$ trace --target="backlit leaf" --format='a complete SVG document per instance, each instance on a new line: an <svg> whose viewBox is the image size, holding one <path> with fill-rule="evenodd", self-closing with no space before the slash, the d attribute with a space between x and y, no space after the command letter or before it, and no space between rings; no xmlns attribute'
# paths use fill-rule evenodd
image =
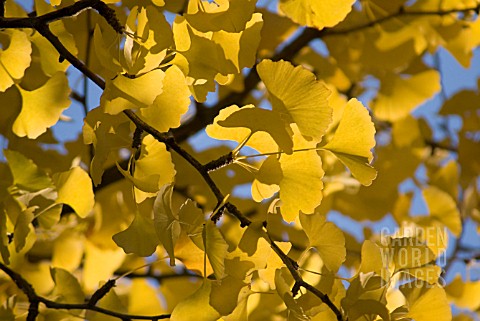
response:
<svg viewBox="0 0 480 321"><path fill-rule="evenodd" d="M98 287L100 282L105 282L112 277L113 273L120 267L126 256L124 252L121 248L111 249L101 247L87 240L85 242L85 254L83 268L84 266L82 283L83 287L86 292L90 292Z"/></svg>
<svg viewBox="0 0 480 321"><path fill-rule="evenodd" d="M382 120L394 122L408 115L413 110L436 94L440 89L440 76L438 72L434 70L428 70L412 76L408 78L391 75L382 80L382 84L378 95L371 105L375 115L380 120Z"/></svg>
<svg viewBox="0 0 480 321"><path fill-rule="evenodd" d="M208 221L205 225L204 232L202 233L203 237L204 245L207 256L210 263L213 269L216 279L219 280L223 279L225 275L225 258L227 254L228 246L223 236L220 231L212 221Z"/></svg>
<svg viewBox="0 0 480 321"><path fill-rule="evenodd" d="M345 166L349 168L353 176L359 180L364 185L370 185L376 176L376 172L370 164L373 158L371 150L375 145L375 127L366 108L357 99L351 99L346 106L339 124L334 136L323 148L329 150L335 154Z"/></svg>
<svg viewBox="0 0 480 321"><path fill-rule="evenodd" d="M335 272L337 271L345 260L346 255L345 240L343 233L335 224L326 221L325 215L315 213L310 215L300 214L300 221L309 239L310 246L316 248L325 265L330 271Z"/></svg>
<svg viewBox="0 0 480 321"><path fill-rule="evenodd" d="M145 198L155 196L155 193L165 184L173 182L176 172L171 158L171 154L167 151L164 143L158 142L152 135L148 135L143 138L139 157L134 164L134 171L133 175L134 181L139 190L135 189L135 194L137 203L142 202ZM149 189L141 188L147 185ZM142 189L148 193L142 193Z"/></svg>
<svg viewBox="0 0 480 321"><path fill-rule="evenodd" d="M138 279L133 279L129 297L128 306L128 311L130 314L143 315L156 315L161 314L165 312L161 305L160 301L158 297L158 291L149 281L145 279L140 278Z"/></svg>
<svg viewBox="0 0 480 321"><path fill-rule="evenodd" d="M31 62L31 56L32 50L30 41L29 41L26 33L19 30L8 29L10 30L3 30L0 35L0 42L2 46L0 50L0 92L4 92L8 88L13 85L16 80L21 79L24 75L25 71ZM4 46L6 39L4 38L9 38L9 43L8 48Z"/></svg>
<svg viewBox="0 0 480 321"><path fill-rule="evenodd" d="M131 146L130 129L130 124L127 118L124 114L111 115L106 113L102 107L98 107L88 112L84 120L83 133L84 144L93 144L94 150L94 155L90 165L90 174L96 187L101 183L105 164L112 152L122 147Z"/></svg>
<svg viewBox="0 0 480 321"><path fill-rule="evenodd" d="M328 103L328 99L330 92L322 82L316 80L314 74L300 66L295 67L289 62L284 61L274 62L268 60L264 60L256 66L259 75L269 93L269 99L274 110L282 114L282 117L289 122L294 122L297 124L301 134L307 138L319 142L332 120L332 110Z"/></svg>
<svg viewBox="0 0 480 321"><path fill-rule="evenodd" d="M291 154L293 146L292 135L290 128L286 126L279 113L272 111L254 107L253 105L248 105L231 114L224 120L218 121L218 125L229 128L234 127L245 127L250 129L252 134L260 131L268 133L275 141L282 150L288 154Z"/></svg>
<svg viewBox="0 0 480 321"><path fill-rule="evenodd" d="M195 293L179 303L175 307L171 315L170 320L175 321L216 321L220 316L219 312L216 311L209 303L212 286L213 281L205 279L203 285Z"/></svg>
<svg viewBox="0 0 480 321"><path fill-rule="evenodd" d="M20 113L13 124L12 130L18 136L22 137L26 136L31 139L36 138L45 132L49 128L57 123L63 111L70 106L70 98L69 100L70 89L66 75L62 72L58 72L53 75L44 85L37 89L31 91L23 89L18 85L17 88L21 95L22 99L22 108Z"/></svg>
<svg viewBox="0 0 480 321"><path fill-rule="evenodd" d="M245 29L247 23L250 19L255 9L255 5L256 1L250 0L232 0L230 1L220 0L215 3L211 3L199 0L189 2L187 14L185 16L188 22L196 29L203 32L216 31L222 30L228 32L239 32Z"/></svg>
<svg viewBox="0 0 480 321"><path fill-rule="evenodd" d="M480 306L480 298L477 294L480 290L480 281L463 281L461 276L457 275L453 281L445 287L447 297L453 301L457 307L462 308L473 310L477 310Z"/></svg>
<svg viewBox="0 0 480 321"><path fill-rule="evenodd" d="M128 254L132 253L144 257L152 255L155 251L158 244L159 244L159 240L155 230L153 220L146 217L140 213L137 213L130 226L125 230L112 236L114 242Z"/></svg>
<svg viewBox="0 0 480 321"><path fill-rule="evenodd" d="M418 287L413 287L407 288L408 284L402 287L402 291L407 298L408 302L410 303L409 310L406 316L417 321L429 321L433 320L440 321L447 321L451 320L452 316L451 310L446 297L445 290L437 286L422 291L422 288Z"/></svg>
<svg viewBox="0 0 480 321"><path fill-rule="evenodd" d="M28 208L23 210L18 216L15 223L14 234L14 239L13 239L15 246L15 250L18 252L24 248L26 244L28 234L32 232L31 224L34 218L33 211L34 213L34 208Z"/></svg>
<svg viewBox="0 0 480 321"><path fill-rule="evenodd" d="M72 230L65 230L55 241L53 245L52 261L51 265L71 272L78 268L82 260L84 252L84 246L85 236L78 231Z"/></svg>
<svg viewBox="0 0 480 321"><path fill-rule="evenodd" d="M252 105L247 105L241 108L235 105L233 105L221 110L218 116L214 118L214 123L206 127L206 131L207 135L213 138L223 140L231 140L240 143L244 141L251 133L251 129L245 127L231 128L220 126L219 122L226 120L230 116L244 108L256 108ZM253 148L262 153L276 151L278 148L276 143L271 134L261 131L256 131L245 145ZM278 125L274 125L273 127L278 127ZM247 127L247 124L243 125Z"/></svg>
<svg viewBox="0 0 480 321"><path fill-rule="evenodd" d="M182 115L186 113L190 104L190 94L185 77L182 72L177 66L173 65L167 69L163 83L163 91L158 95L150 106L140 109L140 113L143 119L145 119L149 125L161 132L166 132L171 128L176 128L180 126L180 120Z"/></svg>
<svg viewBox="0 0 480 321"><path fill-rule="evenodd" d="M55 301L61 303L80 304L84 303L85 296L77 279L71 274L67 271L63 269L59 268L53 268L50 270L52 278L55 283L53 294Z"/></svg>
<svg viewBox="0 0 480 321"><path fill-rule="evenodd" d="M354 0L342 0L338 1L318 0L302 0L298 1L294 0L280 0L279 7L282 12L296 22L302 25L322 29L325 27L333 27L345 18L347 14L351 11Z"/></svg>
<svg viewBox="0 0 480 321"><path fill-rule="evenodd" d="M155 200L153 211L154 211L154 225L157 235L168 254L170 258L170 265L174 267L175 263L174 247L180 235L181 228L177 214L172 211L172 203L173 184L165 184L160 190Z"/></svg>
<svg viewBox="0 0 480 321"><path fill-rule="evenodd" d="M258 270L259 276L263 281L267 282L272 290L276 288L275 284L275 280L276 270L284 266L284 264L280 257L272 250L269 253L267 261L267 265L265 269ZM285 253L288 253L292 246L292 244L288 242L276 242L277 246Z"/></svg>
<svg viewBox="0 0 480 321"><path fill-rule="evenodd" d="M256 174L251 189L252 197L257 203L265 199L272 197L280 189L279 185L283 177L283 174L280 162L278 161L277 156L271 155L263 162L259 170Z"/></svg>
<svg viewBox="0 0 480 321"><path fill-rule="evenodd" d="M12 173L14 184L19 188L24 190L33 192L48 188L53 186L52 182L45 172L37 167L37 165L20 153L12 150L4 150L3 152Z"/></svg>
<svg viewBox="0 0 480 321"><path fill-rule="evenodd" d="M462 230L462 225L461 220L460 213L454 200L450 195L436 187L430 186L422 190L422 193L430 212L430 216L434 217L446 226L454 235L458 237Z"/></svg>
<svg viewBox="0 0 480 321"><path fill-rule="evenodd" d="M322 180L324 173L320 157L315 150L309 150L316 147L315 142L308 142L298 132L298 130L294 130L294 149L310 149L308 150L295 152L291 155L282 154L280 160L283 177L280 183L280 197L281 203L280 207L281 213L284 219L289 222L293 221L298 215L300 211L308 214L313 213L316 207L321 203L323 196L322 192L323 186Z"/></svg>
<svg viewBox="0 0 480 321"><path fill-rule="evenodd" d="M79 167L74 167L66 172L58 173L53 176L54 183L57 188L58 194L57 203L61 203L69 205L81 218L85 218L91 211L94 205L94 196L92 182L87 173Z"/></svg>
<svg viewBox="0 0 480 321"><path fill-rule="evenodd" d="M101 104L104 108L105 112L113 115L121 112L126 109L132 109L143 108L152 105L155 99L163 90L163 82L165 74L161 69L156 69L143 75L132 78L127 77L126 75L120 74L112 80L107 80L105 89L101 98Z"/></svg>

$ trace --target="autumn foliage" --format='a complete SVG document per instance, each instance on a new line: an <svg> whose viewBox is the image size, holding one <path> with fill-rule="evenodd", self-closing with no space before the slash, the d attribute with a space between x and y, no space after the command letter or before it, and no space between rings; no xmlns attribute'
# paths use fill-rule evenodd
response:
<svg viewBox="0 0 480 321"><path fill-rule="evenodd" d="M475 49L480 43L479 3L475 0L359 0L257 0L143 0L139 1L61 0L36 0L28 9L22 1L2 0L0 10L0 134L4 152L0 164L0 320L163 320L328 320L441 321L478 319L480 308L480 283L471 272L479 256L480 97L475 89L447 95L442 80L451 75L441 69L440 53L451 55L461 65L468 69ZM440 101L438 110L426 114L415 113L435 97ZM74 141L61 137L72 129L63 125L74 122L82 128ZM79 117L68 117L74 109Z"/></svg>

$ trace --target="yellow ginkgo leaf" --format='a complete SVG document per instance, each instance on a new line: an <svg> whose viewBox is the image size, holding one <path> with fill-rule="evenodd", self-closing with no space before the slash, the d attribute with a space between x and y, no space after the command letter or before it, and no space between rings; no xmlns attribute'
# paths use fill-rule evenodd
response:
<svg viewBox="0 0 480 321"><path fill-rule="evenodd" d="M202 238L203 224L205 220L205 216L202 210L196 206L196 203L189 199L181 206L178 214L181 226L182 229L199 248L203 249L203 240Z"/></svg>
<svg viewBox="0 0 480 321"><path fill-rule="evenodd" d="M459 165L456 161L452 159L446 164L434 169L434 172L430 171L427 172L429 179L429 184L433 185L446 192L454 199L457 199L459 191Z"/></svg>
<svg viewBox="0 0 480 321"><path fill-rule="evenodd" d="M83 268L83 287L86 292L90 292L98 287L100 282L109 280L114 272L120 267L126 256L124 252L121 248L111 249L107 249L100 247L88 240L85 241L85 254Z"/></svg>
<svg viewBox="0 0 480 321"><path fill-rule="evenodd" d="M280 207L281 213L284 219L289 222L293 221L298 215L300 211L307 214L313 213L316 207L321 203L323 196L322 192L323 186L322 179L324 175L321 158L314 149L316 145L315 142L309 142L305 140L294 126L294 150L307 149L295 152L291 155L281 154L280 159L281 169L283 173L283 177L280 183L280 197L281 203Z"/></svg>
<svg viewBox="0 0 480 321"><path fill-rule="evenodd" d="M457 237L459 236L462 230L462 226L460 213L457 207L455 200L447 193L434 186L430 186L422 189L422 194L425 200L430 212L430 216L437 219L443 224Z"/></svg>
<svg viewBox="0 0 480 321"><path fill-rule="evenodd" d="M413 319L417 321L450 321L452 317L450 305L446 298L445 289L436 286L426 289L409 284L407 284L401 288L409 303L409 309L405 317Z"/></svg>
<svg viewBox="0 0 480 321"><path fill-rule="evenodd" d="M84 303L85 299L85 294L84 294L78 281L75 277L66 270L59 268L51 268L50 272L53 280L55 284L53 291L53 296L55 297L55 301L61 303L79 304Z"/></svg>
<svg viewBox="0 0 480 321"><path fill-rule="evenodd" d="M246 27L246 25L254 13L256 0L233 0L229 1L223 0L216 1L215 3L198 0L196 1L189 1L187 13L185 16L188 22L196 29L203 32L216 31L222 30L231 33L243 31Z"/></svg>
<svg viewBox="0 0 480 321"><path fill-rule="evenodd" d="M42 170L31 160L27 158L21 153L11 150L4 150L3 152L13 177L13 183L19 188L27 191L34 192L53 186L52 182L49 176Z"/></svg>
<svg viewBox="0 0 480 321"><path fill-rule="evenodd" d="M17 253L22 250L25 246L27 241L27 237L32 231L31 223L34 219L34 208L30 207L31 208L22 209L17 218L15 223L13 243L15 244L15 249Z"/></svg>
<svg viewBox="0 0 480 321"><path fill-rule="evenodd" d="M165 184L159 192L155 201L153 210L154 212L154 225L157 235L168 254L170 258L170 265L175 266L175 258L174 251L175 245L180 235L181 229L177 213L173 213L171 201L172 203L173 184Z"/></svg>
<svg viewBox="0 0 480 321"><path fill-rule="evenodd" d="M208 221L205 225L203 233L202 232L205 250L209 261L213 269L216 279L219 280L223 279L225 276L225 258L227 254L228 246L223 236L218 228L212 221Z"/></svg>
<svg viewBox="0 0 480 321"><path fill-rule="evenodd" d="M282 169L280 163L275 155L271 155L263 162L259 170L256 174L251 189L252 197L256 202L260 202L265 199L272 197L280 189L279 185L283 177Z"/></svg>
<svg viewBox="0 0 480 321"><path fill-rule="evenodd" d="M480 281L470 281L464 282L461 276L457 275L453 281L449 284L445 288L448 298L454 302L457 307L469 309L473 311L477 310L480 306L480 296L477 294L480 293Z"/></svg>
<svg viewBox="0 0 480 321"><path fill-rule="evenodd" d="M206 131L207 135L213 138L221 140L231 140L240 143L244 141L251 133L251 129L245 127L231 128L220 126L219 122L227 119L231 115L242 109L235 105L233 105L221 110L218 116L214 118L214 123L206 127ZM270 134L263 131L256 131L250 138L245 145L250 147L262 153L273 152L279 151L277 144ZM252 105L247 105L241 108L256 108Z"/></svg>
<svg viewBox="0 0 480 321"><path fill-rule="evenodd" d="M355 0L342 0L338 1L320 0L281 0L279 4L280 10L294 21L302 25L322 29L325 27L333 27L344 19L351 10Z"/></svg>
<svg viewBox="0 0 480 321"><path fill-rule="evenodd" d="M373 272L376 274L381 276L384 280L388 280L390 275L388 270L389 266L387 261L383 259L383 255L385 255L380 247L373 242L369 240L365 240L362 246L361 253L361 264L359 272L366 273Z"/></svg>
<svg viewBox="0 0 480 321"><path fill-rule="evenodd" d="M81 262L84 252L84 247L85 235L80 233L75 230L69 229L62 232L59 237L55 239L53 246L52 260L51 265L55 267L61 268L71 272L78 268Z"/></svg>
<svg viewBox="0 0 480 321"><path fill-rule="evenodd" d="M146 279L141 278L137 278L132 280L132 284L130 292L128 303L128 312L131 314L142 315L156 315L160 314L165 313L164 309L163 309L158 296L158 288L153 285Z"/></svg>
<svg viewBox="0 0 480 321"><path fill-rule="evenodd" d="M229 275L220 282L213 283L211 292L210 297L210 305L223 316L229 315L236 309L239 299L242 299L246 291L249 291L249 286L241 280L238 279Z"/></svg>
<svg viewBox="0 0 480 321"><path fill-rule="evenodd" d="M275 280L276 270L281 268L284 264L280 257L272 250L270 250L268 255L266 268L258 270L259 276L261 279L269 284L271 290L274 290L276 288L275 284ZM288 253L292 245L290 242L275 242L278 247L285 253Z"/></svg>
<svg viewBox="0 0 480 321"><path fill-rule="evenodd" d="M122 147L126 147L131 145L130 121L123 113L115 115L106 114L101 106L89 111L84 120L83 133L83 139L85 144L93 144L95 152L90 165L90 174L94 183L96 186L101 183L104 170L104 164L108 159L111 151Z"/></svg>
<svg viewBox="0 0 480 321"><path fill-rule="evenodd" d="M359 180L364 185L370 185L376 176L376 170L370 166L373 156L371 150L375 145L375 128L367 109L357 99L351 99L347 104L344 110L343 115L333 138L323 148L329 150L335 154L343 164L349 168L353 176Z"/></svg>
<svg viewBox="0 0 480 321"><path fill-rule="evenodd" d="M61 203L69 205L81 218L85 218L89 214L95 204L92 181L86 172L81 167L74 167L68 171L55 174L53 177L54 182L58 192L58 197L55 203Z"/></svg>
<svg viewBox="0 0 480 321"><path fill-rule="evenodd" d="M165 144L157 141L150 135L148 135L143 138L139 157L134 164L134 174L133 172L134 183L139 188L135 190L136 202L140 203L148 197L154 197L157 191L165 184L173 182L176 172L171 158L171 154L166 150ZM149 188L145 190L144 186L149 186Z"/></svg>
<svg viewBox="0 0 480 321"><path fill-rule="evenodd" d="M220 314L209 304L213 281L205 279L203 285L193 294L175 306L170 317L170 321L211 321L220 319Z"/></svg>
<svg viewBox="0 0 480 321"><path fill-rule="evenodd" d="M376 117L381 120L394 122L406 116L414 109L437 93L440 89L440 76L438 72L434 70L428 70L406 78L391 74L381 80L381 87L378 96L373 102L371 106Z"/></svg>
<svg viewBox="0 0 480 321"><path fill-rule="evenodd" d="M132 78L120 74L112 80L107 80L105 89L101 98L101 106L103 106L106 112L110 114L117 114L127 109L143 108L151 105L157 96L162 93L163 85L163 81L165 74L162 70L156 69L138 77Z"/></svg>
<svg viewBox="0 0 480 321"><path fill-rule="evenodd" d="M140 7L134 6L131 11L125 26L127 30L132 36L126 37L123 50L127 67L126 69L128 74L139 74L148 72L158 67L166 55L166 49L173 45L173 36L171 28L163 14L155 6Z"/></svg>
<svg viewBox="0 0 480 321"><path fill-rule="evenodd" d="M207 93L215 90L215 85L214 80L217 74L225 75L237 73L237 68L225 55L223 48L211 39L211 33L204 34L193 30L184 17L177 16L174 22L173 27L174 36L177 53L172 63L178 65L187 77L189 81L189 87L195 99L200 102L205 101Z"/></svg>
<svg viewBox="0 0 480 321"><path fill-rule="evenodd" d="M420 267L425 265L435 260L436 257L432 250L423 242L419 239L415 237L398 237L396 238L391 238L389 245L390 246L389 259L393 259L396 271Z"/></svg>
<svg viewBox="0 0 480 321"><path fill-rule="evenodd" d="M292 153L293 144L292 137L293 133L291 132L290 128L282 119L280 113L273 111L254 107L253 105L249 105L231 114L224 120L218 121L218 125L229 128L234 127L245 127L250 129L252 134L260 131L265 132L272 136L272 137L281 149L288 154Z"/></svg>
<svg viewBox="0 0 480 321"><path fill-rule="evenodd" d="M346 256L345 238L341 230L331 222L326 222L326 216L318 213L307 215L302 213L300 216L300 221L304 230L309 238L310 246L315 248L318 252L328 270L332 272L337 272L340 267L345 260Z"/></svg>
<svg viewBox="0 0 480 321"><path fill-rule="evenodd" d="M190 92L185 77L180 69L177 66L173 65L167 69L163 83L163 92L157 96L151 105L145 108L140 109L140 114L145 121L160 132L166 132L171 128L176 128L180 126L180 120L182 115L186 113L190 104Z"/></svg>
<svg viewBox="0 0 480 321"><path fill-rule="evenodd" d="M32 49L30 41L29 41L26 33L19 30L9 29L10 30L0 32L0 42L2 45L6 43L8 38L10 44L5 48L0 50L0 92L4 92L8 88L13 85L15 80L21 79L24 75L25 71L31 62L31 57Z"/></svg>
<svg viewBox="0 0 480 321"><path fill-rule="evenodd" d="M22 137L26 136L31 139L35 139L46 131L50 127L57 123L62 113L70 104L69 94L70 90L66 76L63 72L57 72L41 87L32 91L25 90L17 86L22 98L22 107L20 113L13 124L12 130L18 136Z"/></svg>
<svg viewBox="0 0 480 321"><path fill-rule="evenodd" d="M137 213L130 226L125 230L112 236L113 241L128 254L133 253L139 256L146 257L151 255L155 252L156 248L159 243L159 240L154 227L154 223L152 219L146 217L140 213Z"/></svg>
<svg viewBox="0 0 480 321"><path fill-rule="evenodd" d="M123 71L123 69L118 57L118 53L116 54L118 49L116 45L113 45L118 41L116 38L116 34L114 30L110 28L102 32L99 24L96 24L94 29L93 38L94 47L96 56L102 66L111 72L117 74Z"/></svg>
<svg viewBox="0 0 480 321"><path fill-rule="evenodd" d="M270 60L264 60L256 67L259 75L269 93L269 99L274 110L281 113L287 121L296 123L301 134L307 138L319 142L332 120L332 109L328 103L328 99L330 92L326 86L321 82L316 80L314 74L300 66L294 67L290 62L284 61L274 62Z"/></svg>
<svg viewBox="0 0 480 321"><path fill-rule="evenodd" d="M242 69L246 67L251 68L256 61L256 54L257 48L260 42L262 28L263 24L262 15L259 13L255 13L245 27L245 30L241 30L237 32L233 32L219 31L214 33L212 37L213 41L222 47L226 58L234 64L238 73L241 73Z"/></svg>

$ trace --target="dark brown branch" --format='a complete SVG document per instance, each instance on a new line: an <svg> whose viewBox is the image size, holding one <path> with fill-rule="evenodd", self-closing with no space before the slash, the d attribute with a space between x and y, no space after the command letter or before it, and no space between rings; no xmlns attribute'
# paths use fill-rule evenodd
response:
<svg viewBox="0 0 480 321"><path fill-rule="evenodd" d="M445 145L435 141L431 140L425 140L425 144L430 147L431 147L432 151L433 154L436 149L438 149L445 150L451 152L458 153L458 149L456 147L448 145Z"/></svg>
<svg viewBox="0 0 480 321"><path fill-rule="evenodd" d="M232 163L234 161L234 157L232 152L222 156L217 159L213 160L208 163L204 165L203 165L206 171L209 172L217 170Z"/></svg>
<svg viewBox="0 0 480 321"><path fill-rule="evenodd" d="M151 272L150 271L144 274L138 274L134 273L128 274L124 276L123 277L131 279L143 279L147 278L155 280L160 284L164 281L169 279L184 278L197 278L202 280L203 276L191 272L185 269L185 270L180 273L162 274L157 275Z"/></svg>
<svg viewBox="0 0 480 321"><path fill-rule="evenodd" d="M151 321L170 318L170 314L165 314L153 316L133 315L115 312L96 306L95 303L108 293L115 283L116 282L111 280L104 285L104 286L100 288L92 295L92 299L87 303L81 304L72 304L55 302L38 295L35 291L31 284L30 284L19 274L15 272L5 265L0 262L0 269L7 274L16 285L27 297L30 303L27 321L34 321L38 315L38 311L39 303L43 303L48 308L70 310L88 310L98 312L107 315L115 317L122 320L138 319L139 320L153 320ZM93 300L94 297L99 299Z"/></svg>
<svg viewBox="0 0 480 321"><path fill-rule="evenodd" d="M295 282L292 288L292 292L293 296L296 296L301 287L302 287L309 291L320 299L324 303L325 303L336 316L338 321L342 321L344 320L342 312L340 311L330 299L327 294L325 294L318 289L308 283L304 281L302 277L298 271L299 266L297 262L292 259L280 249L267 233L268 240L272 248L286 266L293 278Z"/></svg>
<svg viewBox="0 0 480 321"><path fill-rule="evenodd" d="M5 15L5 4L6 0L1 0L0 3L0 17L4 17Z"/></svg>
<svg viewBox="0 0 480 321"><path fill-rule="evenodd" d="M75 16L82 11L93 7L98 4L101 0L81 0L72 5L62 8L52 12L47 13L43 15L35 17L21 18L8 18L0 17L0 28L31 28L36 29L36 26L45 25L54 21L69 17Z"/></svg>

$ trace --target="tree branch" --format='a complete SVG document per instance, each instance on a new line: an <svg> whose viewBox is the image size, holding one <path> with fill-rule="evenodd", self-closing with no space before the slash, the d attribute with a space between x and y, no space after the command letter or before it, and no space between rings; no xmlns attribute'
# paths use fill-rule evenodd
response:
<svg viewBox="0 0 480 321"><path fill-rule="evenodd" d="M266 232L270 244L272 248L286 266L293 278L295 282L292 288L292 292L293 296L296 296L301 287L302 287L309 291L320 299L324 303L325 303L336 316L338 321L342 321L344 320L342 312L340 311L330 299L327 294L325 294L318 289L308 283L304 281L302 277L298 271L299 266L297 262L292 259L279 248L276 244L270 237L270 235Z"/></svg>
<svg viewBox="0 0 480 321"><path fill-rule="evenodd" d="M170 318L170 314L166 314L151 316L135 315L120 313L99 307L95 305L98 300L105 296L115 283L115 280L110 280L103 286L96 291L88 303L80 304L59 303L48 299L38 295L35 291L31 284L26 281L21 275L15 272L5 265L0 262L0 269L7 274L16 285L27 297L30 303L27 317L27 321L34 321L38 315L38 311L39 303L43 303L48 308L70 310L88 310L98 312L107 315L115 317L122 320L129 320L133 319L144 320L151 320L153 321Z"/></svg>

